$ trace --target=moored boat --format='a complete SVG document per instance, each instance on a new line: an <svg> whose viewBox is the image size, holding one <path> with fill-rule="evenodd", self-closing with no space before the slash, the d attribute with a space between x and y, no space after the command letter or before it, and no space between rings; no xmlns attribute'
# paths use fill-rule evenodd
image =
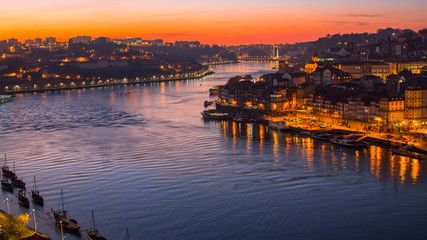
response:
<svg viewBox="0 0 427 240"><path fill-rule="evenodd" d="M215 96L218 95L218 91L219 87L218 86L214 86L209 89L209 93L211 96Z"/></svg>
<svg viewBox="0 0 427 240"><path fill-rule="evenodd" d="M392 149L392 154L395 154L412 158L420 160L422 160L426 159L426 156L423 154L416 153L405 148L406 147L401 147L403 148Z"/></svg>
<svg viewBox="0 0 427 240"><path fill-rule="evenodd" d="M6 191L13 192L13 185L8 181L10 180L4 179L1 180L1 185L2 189Z"/></svg>
<svg viewBox="0 0 427 240"><path fill-rule="evenodd" d="M302 131L298 134L308 136L312 136L312 133L309 131Z"/></svg>
<svg viewBox="0 0 427 240"><path fill-rule="evenodd" d="M312 137L314 139L326 141L331 141L332 135L332 134L323 133L321 134L313 134Z"/></svg>
<svg viewBox="0 0 427 240"><path fill-rule="evenodd" d="M73 232L80 233L80 224L75 219L69 218L67 211L66 212L64 208L63 193L62 188L61 190L61 194L62 210L55 210L51 209L52 212L54 216L56 223L64 229Z"/></svg>
<svg viewBox="0 0 427 240"><path fill-rule="evenodd" d="M20 180L19 178L15 176L15 177L11 179L12 184L16 187L23 189L26 189L26 185L22 178Z"/></svg>
<svg viewBox="0 0 427 240"><path fill-rule="evenodd" d="M26 198L26 194L23 190L19 190L17 195L18 199L18 202L21 206L26 207L28 208L29 206L29 201L27 197Z"/></svg>
<svg viewBox="0 0 427 240"><path fill-rule="evenodd" d="M270 121L269 123L269 127L275 130L277 130L283 132L287 130L289 130L289 126L288 125L287 126L285 121Z"/></svg>
<svg viewBox="0 0 427 240"><path fill-rule="evenodd" d="M86 233L89 240L106 240L106 238L102 236L100 236L98 229L96 229L94 216L93 209L92 212L92 217L91 219L90 228L86 230Z"/></svg>
<svg viewBox="0 0 427 240"><path fill-rule="evenodd" d="M4 160L5 162L3 166L2 167L2 173L5 177L12 178L16 177L16 174L12 171L11 171L7 165L6 155L5 153L5 158Z"/></svg>
<svg viewBox="0 0 427 240"><path fill-rule="evenodd" d="M351 147L359 148L363 147L367 147L367 143L365 142L352 139L344 138L340 137L336 137L336 138L330 140L332 143L337 144L342 146Z"/></svg>
<svg viewBox="0 0 427 240"><path fill-rule="evenodd" d="M218 110L206 110L201 113L204 119L219 120L226 120L231 119L231 115L227 113L221 112L216 111Z"/></svg>
<svg viewBox="0 0 427 240"><path fill-rule="evenodd" d="M33 202L39 205L43 206L44 204L44 200L42 196L40 194L36 187L36 180L34 175L34 190L31 191L31 194Z"/></svg>
<svg viewBox="0 0 427 240"><path fill-rule="evenodd" d="M258 122L258 120L257 119L253 117L250 117L239 115L232 117L233 121L237 122L246 123Z"/></svg>

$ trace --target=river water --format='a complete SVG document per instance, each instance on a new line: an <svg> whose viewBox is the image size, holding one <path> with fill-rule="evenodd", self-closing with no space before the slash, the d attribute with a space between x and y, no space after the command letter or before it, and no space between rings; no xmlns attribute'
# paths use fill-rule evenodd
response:
<svg viewBox="0 0 427 240"><path fill-rule="evenodd" d="M15 162L17 174L25 179L31 190L33 175L37 177L37 185L45 199L45 207L35 207L39 231L57 240L62 236L48 211L59 207L60 189L64 190L65 207L71 216L79 221L84 229L89 227L91 210L95 212L96 222L101 233L109 239L124 239L128 227L131 239L427 239L427 205L426 162L395 156L385 149L373 146L363 150L337 147L331 144L292 134L273 132L263 125L205 121L201 119L203 101L209 99L208 90L211 86L225 83L230 76L250 74L256 76L272 71L270 63L243 63L212 67L216 74L200 79L171 82L17 95L12 102L0 106L0 153L6 153L9 165ZM12 215L29 211L18 206L15 195L1 191L0 209L7 211L5 197L9 198ZM67 233L65 239L87 239L84 235L80 237ZM35 226L32 220L28 226Z"/></svg>

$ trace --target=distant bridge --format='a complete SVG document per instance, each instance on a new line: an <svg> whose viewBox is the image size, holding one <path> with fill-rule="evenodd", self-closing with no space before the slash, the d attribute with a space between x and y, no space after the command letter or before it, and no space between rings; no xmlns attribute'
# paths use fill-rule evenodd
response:
<svg viewBox="0 0 427 240"><path fill-rule="evenodd" d="M227 51L228 50L232 52L235 52L237 56L239 59L258 60L279 60L281 59L279 55L280 47L279 45L275 44L267 45L262 44L258 45L247 45L235 46L227 47Z"/></svg>

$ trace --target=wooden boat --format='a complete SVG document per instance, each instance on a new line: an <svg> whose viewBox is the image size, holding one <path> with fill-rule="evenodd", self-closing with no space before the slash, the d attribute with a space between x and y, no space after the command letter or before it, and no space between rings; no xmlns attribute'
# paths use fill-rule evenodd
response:
<svg viewBox="0 0 427 240"><path fill-rule="evenodd" d="M1 185L2 189L4 189L6 191L13 192L13 185L8 181L10 180L4 179L1 180Z"/></svg>
<svg viewBox="0 0 427 240"><path fill-rule="evenodd" d="M324 134L313 134L312 137L314 139L326 141L331 141L332 134L322 133Z"/></svg>
<svg viewBox="0 0 427 240"><path fill-rule="evenodd" d="M27 197L26 198L26 194L23 190L19 190L17 195L18 199L18 202L21 206L26 207L28 208L29 206L29 201Z"/></svg>
<svg viewBox="0 0 427 240"><path fill-rule="evenodd" d="M219 112L216 110L206 110L201 113L204 119L217 120L226 120L231 119L231 115L227 113Z"/></svg>
<svg viewBox="0 0 427 240"><path fill-rule="evenodd" d="M258 120L256 118L250 117L239 115L232 117L233 121L243 123L249 123L258 122Z"/></svg>
<svg viewBox="0 0 427 240"><path fill-rule="evenodd" d="M271 121L269 123L269 127L275 130L277 130L283 132L289 130L289 126L287 126L285 121L279 121L275 122Z"/></svg>
<svg viewBox="0 0 427 240"><path fill-rule="evenodd" d="M209 89L209 93L211 96L215 96L218 95L218 90L219 90L218 86L214 86Z"/></svg>
<svg viewBox="0 0 427 240"><path fill-rule="evenodd" d="M416 153L405 148L406 147L401 147L403 148L392 149L392 154L395 154L412 158L420 160L422 160L426 159L426 156L422 154Z"/></svg>
<svg viewBox="0 0 427 240"><path fill-rule="evenodd" d="M31 194L33 202L39 205L43 206L44 204L44 200L42 196L40 196L40 194L36 187L36 180L34 175L34 190L31 191Z"/></svg>
<svg viewBox="0 0 427 240"><path fill-rule="evenodd" d="M301 131L299 134L301 135L310 136L312 135L310 131Z"/></svg>
<svg viewBox="0 0 427 240"><path fill-rule="evenodd" d="M87 234L89 240L106 240L106 238L99 235L99 231L96 229L94 216L94 212L92 210L92 216L90 226L90 228L86 230L86 234Z"/></svg>
<svg viewBox="0 0 427 240"><path fill-rule="evenodd" d="M351 147L359 148L363 147L367 147L367 143L366 143L362 141L356 141L358 140L337 137L333 139L331 139L331 142L342 146Z"/></svg>
<svg viewBox="0 0 427 240"><path fill-rule="evenodd" d="M20 180L19 178L15 176L15 177L11 179L12 185L16 186L17 187L22 189L26 189L26 185L22 178Z"/></svg>
<svg viewBox="0 0 427 240"><path fill-rule="evenodd" d="M62 226L63 229L73 232L78 233L80 233L80 225L75 219L69 218L67 211L64 210L64 207L63 192L61 188L61 197L60 201L62 202L62 210L55 210L51 209L52 212L56 221L57 225Z"/></svg>
<svg viewBox="0 0 427 240"><path fill-rule="evenodd" d="M16 174L12 171L11 171L7 165L6 154L5 155L5 163L2 167L2 173L5 177L12 178L16 177Z"/></svg>

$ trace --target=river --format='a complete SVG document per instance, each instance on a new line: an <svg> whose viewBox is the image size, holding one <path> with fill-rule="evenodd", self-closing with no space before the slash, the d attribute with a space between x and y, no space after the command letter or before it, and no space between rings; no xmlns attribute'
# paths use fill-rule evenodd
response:
<svg viewBox="0 0 427 240"><path fill-rule="evenodd" d="M273 132L263 125L207 121L202 120L203 101L209 99L208 90L211 86L225 83L231 76L251 74L256 77L273 70L269 63L245 63L212 67L216 74L199 79L171 82L108 87L16 95L12 102L0 106L0 154L6 153L9 166L15 161L17 175L25 180L30 191L34 175L37 179L37 186L45 200L45 207L35 206L38 230L54 239L60 239L61 234L49 212L59 207L60 189L64 190L65 207L71 216L79 221L84 229L89 227L92 209L95 213L96 223L101 233L109 239L124 239L128 227L131 239L382 239L427 239L427 208L424 203L427 196L427 183L426 162L395 156L385 149L373 146L363 150L337 147L328 143L293 134ZM18 206L16 196L1 190L0 209L7 211L5 197L9 198L12 215L29 211ZM66 233L66 239L87 239L83 233L81 237ZM32 219L28 226L35 227Z"/></svg>

